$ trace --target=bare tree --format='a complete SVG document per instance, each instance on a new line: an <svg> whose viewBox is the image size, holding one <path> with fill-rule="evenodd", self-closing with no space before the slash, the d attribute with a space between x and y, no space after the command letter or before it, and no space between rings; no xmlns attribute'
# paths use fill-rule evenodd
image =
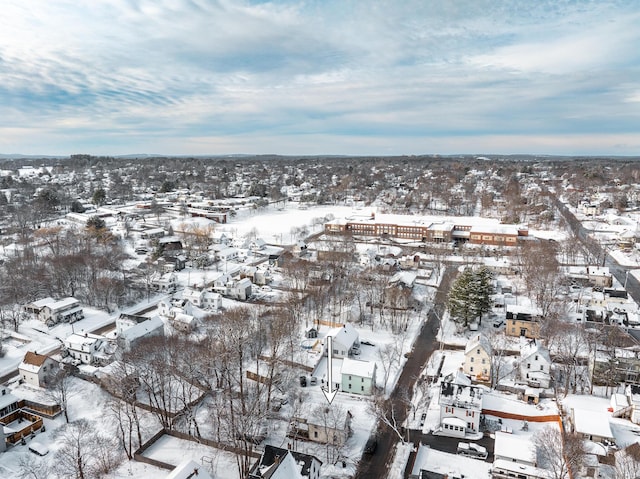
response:
<svg viewBox="0 0 640 479"><path fill-rule="evenodd" d="M68 365L60 364L60 367L53 369L47 378L47 396L58 404L59 404L63 411L66 422L69 423L68 406L68 400L73 395L72 384L72 371L74 367Z"/></svg>
<svg viewBox="0 0 640 479"><path fill-rule="evenodd" d="M72 422L59 429L56 435L56 440L59 447L55 455L55 460L53 464L53 470L57 477L64 478L88 479L101 476L107 473L118 465L119 461L118 449L111 439L98 433L98 427L85 419Z"/></svg>
<svg viewBox="0 0 640 479"><path fill-rule="evenodd" d="M46 462L36 459L34 454L27 453L27 455L21 456L18 461L19 471L19 479L48 479L51 473L50 468Z"/></svg>
<svg viewBox="0 0 640 479"><path fill-rule="evenodd" d="M637 443L636 443L620 451L615 453L615 479L637 479L640 475L640 448Z"/></svg>
<svg viewBox="0 0 640 479"><path fill-rule="evenodd" d="M538 463L541 467L550 471L551 479L567 479L575 476L583 462L586 453L583 440L578 435L571 433L564 433L554 427L548 426L535 434L534 439L537 451Z"/></svg>

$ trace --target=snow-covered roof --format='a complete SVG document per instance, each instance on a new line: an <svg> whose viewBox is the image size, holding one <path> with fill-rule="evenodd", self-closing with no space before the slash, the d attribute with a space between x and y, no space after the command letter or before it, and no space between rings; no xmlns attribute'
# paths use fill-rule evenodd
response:
<svg viewBox="0 0 640 479"><path fill-rule="evenodd" d="M532 477L545 479L553 477L550 470L549 470L504 460L495 460L493 464L493 469L513 472L515 478L519 475L526 477Z"/></svg>
<svg viewBox="0 0 640 479"><path fill-rule="evenodd" d="M549 352L547 348L543 346L540 342L534 339L530 340L523 338L523 341L521 345L521 358L525 360L533 355L537 354L539 358L543 359L550 364L551 360Z"/></svg>
<svg viewBox="0 0 640 479"><path fill-rule="evenodd" d="M333 329L328 332L326 336L332 336L334 340L347 347L347 348L351 348L359 339L359 335L355 328L351 324L347 323L342 326L343 327Z"/></svg>
<svg viewBox="0 0 640 479"><path fill-rule="evenodd" d="M302 479L301 471L301 466L297 464L291 453L288 451L278 462L266 469L270 472L269 479ZM264 474L266 471L263 471L263 476Z"/></svg>
<svg viewBox="0 0 640 479"><path fill-rule="evenodd" d="M465 348L465 355L472 351L479 348L483 350L490 355L492 350L491 346L487 338L483 334L478 334L469 340Z"/></svg>
<svg viewBox="0 0 640 479"><path fill-rule="evenodd" d="M65 343L67 343L71 346L80 346L86 344L92 344L98 341L105 339L107 339L102 336L89 333L73 333L65 339Z"/></svg>
<svg viewBox="0 0 640 479"><path fill-rule="evenodd" d="M48 297L32 302L27 306L35 308L39 309L51 303L55 303L54 299L50 297Z"/></svg>
<svg viewBox="0 0 640 479"><path fill-rule="evenodd" d="M574 428L577 433L612 439L614 438L610 425L610 414L606 413L573 408L573 412Z"/></svg>
<svg viewBox="0 0 640 479"><path fill-rule="evenodd" d="M195 477L198 479L213 479L205 467L190 459L187 459L181 463L170 473L166 477L166 479L191 479Z"/></svg>
<svg viewBox="0 0 640 479"><path fill-rule="evenodd" d="M494 455L511 459L515 462L535 464L536 460L536 449L534 444L529 437L496 431L495 434Z"/></svg>
<svg viewBox="0 0 640 479"><path fill-rule="evenodd" d="M53 311L57 311L65 309L70 307L79 305L79 301L72 297L68 297L56 302L46 304L42 307L47 307Z"/></svg>
<svg viewBox="0 0 640 479"><path fill-rule="evenodd" d="M432 449L428 445L420 444L413 466L411 476L419 477L421 470L437 473L451 477L464 477L469 478L490 477L490 472L491 464L486 462L475 459L462 456L458 456Z"/></svg>
<svg viewBox="0 0 640 479"><path fill-rule="evenodd" d="M341 373L343 374L367 378L373 378L375 372L376 366L375 362L345 358L344 357L342 364Z"/></svg>
<svg viewBox="0 0 640 479"><path fill-rule="evenodd" d="M9 391L5 392L7 390L3 388L2 387L2 392L3 390L4 394L0 394L0 410L18 401L18 398L10 393Z"/></svg>
<svg viewBox="0 0 640 479"><path fill-rule="evenodd" d="M149 319L124 330L120 333L120 337L130 342L134 341L139 338L143 337L148 334L152 333L164 327L164 324L162 320L158 315L154 317Z"/></svg>

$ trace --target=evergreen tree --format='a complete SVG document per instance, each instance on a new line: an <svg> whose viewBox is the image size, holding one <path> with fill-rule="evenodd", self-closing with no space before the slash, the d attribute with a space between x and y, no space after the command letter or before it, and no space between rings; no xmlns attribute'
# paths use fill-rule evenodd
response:
<svg viewBox="0 0 640 479"><path fill-rule="evenodd" d="M97 206L102 206L106 201L106 193L104 189L103 188L99 188L94 191L94 192L92 196L92 202Z"/></svg>
<svg viewBox="0 0 640 479"><path fill-rule="evenodd" d="M466 328L476 315L473 307L473 303L470 297L471 285L474 279L474 275L471 268L466 268L458 277L454 282L449 292L448 299L448 308L451 316L454 321Z"/></svg>
<svg viewBox="0 0 640 479"><path fill-rule="evenodd" d="M483 267L475 272L470 268L466 268L454 282L450 290L448 298L448 306L451 317L457 323L466 328L474 319L478 318L481 320L483 315L490 311L492 306L491 297L494 293L494 290L492 282L493 276L490 269Z"/></svg>
<svg viewBox="0 0 640 479"><path fill-rule="evenodd" d="M482 316L490 311L492 307L492 296L495 292L493 285L493 274L487 267L483 266L478 270L474 272L474 279L471 286L472 289L471 294L475 316L479 318L481 325Z"/></svg>

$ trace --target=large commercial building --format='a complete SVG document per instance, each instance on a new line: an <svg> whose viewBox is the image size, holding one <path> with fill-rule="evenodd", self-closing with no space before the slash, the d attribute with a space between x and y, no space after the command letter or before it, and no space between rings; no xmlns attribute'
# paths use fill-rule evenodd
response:
<svg viewBox="0 0 640 479"><path fill-rule="evenodd" d="M468 242L472 244L499 246L515 246L523 238L528 236L527 226L502 224L496 219L473 217L457 217L423 216L380 214L371 213L368 217L356 215L342 219L331 220L325 224L325 233L343 233L348 232L355 235L378 237L391 237L399 239L427 242Z"/></svg>

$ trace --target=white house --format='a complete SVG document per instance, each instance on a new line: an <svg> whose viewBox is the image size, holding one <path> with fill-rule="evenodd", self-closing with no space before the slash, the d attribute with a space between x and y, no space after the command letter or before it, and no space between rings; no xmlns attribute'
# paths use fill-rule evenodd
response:
<svg viewBox="0 0 640 479"><path fill-rule="evenodd" d="M218 293L205 290L199 290L191 288L185 288L182 295L183 299L187 300L195 306L204 309L219 310L222 305L222 296Z"/></svg>
<svg viewBox="0 0 640 479"><path fill-rule="evenodd" d="M528 385L534 387L549 388L551 379L551 369L552 361L548 349L541 344L539 340L531 339L533 340L524 340L521 346L520 357L520 377Z"/></svg>
<svg viewBox="0 0 640 479"><path fill-rule="evenodd" d="M28 384L37 387L46 387L48 377L55 372L55 370L58 366L58 362L46 355L37 354L37 352L32 352L28 351L18 368L21 379Z"/></svg>
<svg viewBox="0 0 640 479"><path fill-rule="evenodd" d="M482 408L482 389L471 385L471 380L460 371L456 371L444 378L441 383L439 399L440 411L440 426L437 434L463 438L468 434L473 435L479 433L480 419Z"/></svg>
<svg viewBox="0 0 640 479"><path fill-rule="evenodd" d="M375 362L344 358L342 362L341 375L341 391L349 393L363 395L372 395L375 389L376 373L376 366Z"/></svg>
<svg viewBox="0 0 640 479"><path fill-rule="evenodd" d="M490 381L491 375L491 367L492 349L488 339L483 335L479 334L472 337L467 343L464 354L465 358L463 365L463 373L478 381Z"/></svg>
<svg viewBox="0 0 640 479"><path fill-rule="evenodd" d="M64 346L71 358L78 360L85 364L92 364L105 344L106 342L106 337L89 333L73 333L64 340Z"/></svg>
<svg viewBox="0 0 640 479"><path fill-rule="evenodd" d="M39 318L39 314L44 306L51 303L55 303L55 299L51 297L48 297L35 301L24 306L24 309L27 313L31 313L35 318Z"/></svg>
<svg viewBox="0 0 640 479"><path fill-rule="evenodd" d="M79 301L72 297L63 298L62 300L57 301L52 298L48 297L24 306L25 311L29 312L49 326L62 322L74 322L84 318L84 314Z"/></svg>
<svg viewBox="0 0 640 479"><path fill-rule="evenodd" d="M171 293L176 291L177 287L177 276L172 272L157 276L152 279L152 285L155 290L164 293Z"/></svg>
<svg viewBox="0 0 640 479"><path fill-rule="evenodd" d="M288 437L294 437L307 439L310 441L325 444L343 445L351 434L352 432L351 428L352 414L346 409L334 406L330 406L326 403L317 405L307 403L307 407L292 419L288 433Z"/></svg>
<svg viewBox="0 0 640 479"><path fill-rule="evenodd" d="M250 298L252 293L252 283L248 278L244 278L233 282L227 285L227 292L228 296L234 299L242 300L246 300Z"/></svg>
<svg viewBox="0 0 640 479"><path fill-rule="evenodd" d="M332 341L333 357L338 358L346 358L358 352L360 346L359 335L355 328L350 323L346 323L341 327L330 330L327 334L327 337L332 336ZM326 347L323 355L327 355ZM325 346L327 344L325 338Z"/></svg>
<svg viewBox="0 0 640 479"><path fill-rule="evenodd" d="M116 333L117 337L116 341L119 347L124 351L130 351L135 343L141 339L156 336L164 336L164 324L161 318L157 316L150 318L142 316L136 316L121 314L116 321Z"/></svg>
<svg viewBox="0 0 640 479"><path fill-rule="evenodd" d="M587 266L587 277L590 283L595 286L604 287L611 287L613 282L613 278L611 273L608 267L604 266Z"/></svg>
<svg viewBox="0 0 640 479"><path fill-rule="evenodd" d="M175 315L169 318L169 322L172 327L177 330L182 332L189 333L193 331L196 328L197 322L195 317L191 315L183 313L176 313Z"/></svg>
<svg viewBox="0 0 640 479"><path fill-rule="evenodd" d="M494 456L495 461L503 460L521 465L534 467L537 465L536 452L536 447L529 436L521 436L499 431L495 431Z"/></svg>

